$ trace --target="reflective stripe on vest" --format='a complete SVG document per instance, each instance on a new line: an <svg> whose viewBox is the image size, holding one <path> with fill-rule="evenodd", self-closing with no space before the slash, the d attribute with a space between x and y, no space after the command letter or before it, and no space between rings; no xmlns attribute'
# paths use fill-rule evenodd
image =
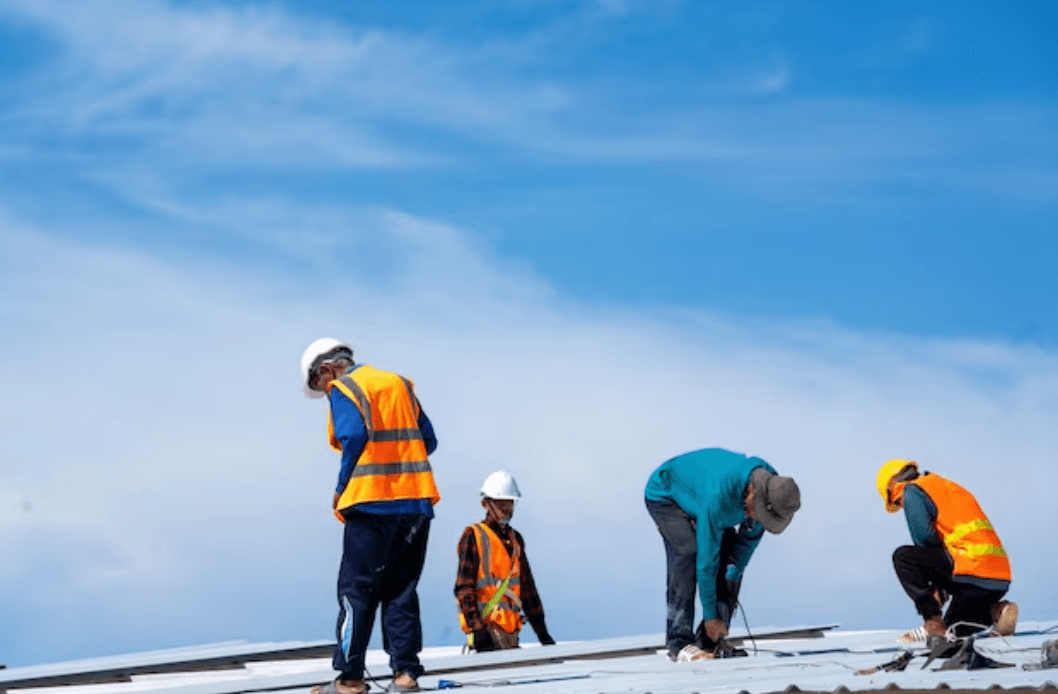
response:
<svg viewBox="0 0 1058 694"><path fill-rule="evenodd" d="M349 373L327 384L327 389L337 388L356 405L363 418L367 441L349 480L339 498L335 513L342 520L341 510L364 502L415 499L429 499L436 504L440 498L435 485L422 434L418 427L420 407L411 382L403 377L362 364ZM329 414L328 431L331 446L341 452L341 444L335 436L333 422Z"/></svg>
<svg viewBox="0 0 1058 694"><path fill-rule="evenodd" d="M483 522L472 526L479 555L476 599L479 612L486 624L494 624L508 633L518 633L522 625L520 591L520 564L521 547L512 534L513 556L509 555L501 539ZM461 613L460 618L462 631L472 633Z"/></svg>
<svg viewBox="0 0 1058 694"><path fill-rule="evenodd" d="M908 484L918 486L930 497L937 509L935 528L953 561L953 575L962 575L990 579L1010 581L1012 576L1009 560L997 533L972 494L956 483L931 473L926 473L916 479L895 486L900 488L898 492L894 490L894 497L902 496L904 487Z"/></svg>

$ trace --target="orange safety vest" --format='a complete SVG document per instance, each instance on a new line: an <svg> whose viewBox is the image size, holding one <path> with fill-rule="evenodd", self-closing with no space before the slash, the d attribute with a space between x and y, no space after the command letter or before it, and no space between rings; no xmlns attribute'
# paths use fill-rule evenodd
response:
<svg viewBox="0 0 1058 694"><path fill-rule="evenodd" d="M512 532L513 556L509 555L502 540L483 522L471 526L475 535L479 559L476 597L479 610L486 624L494 624L510 634L519 632L522 626L520 591L521 547ZM466 633L471 633L464 616L460 614L461 629Z"/></svg>
<svg viewBox="0 0 1058 694"><path fill-rule="evenodd" d="M953 574L1008 581L1012 578L1010 562L997 534L987 517L972 494L954 482L931 473L926 473L913 480L895 485L893 489L893 500L902 498L905 486L909 484L918 486L931 498L937 509L935 528L953 561Z"/></svg>
<svg viewBox="0 0 1058 694"><path fill-rule="evenodd" d="M363 417L367 435L367 441L350 478L339 498L335 513L342 522L341 510L365 502L411 499L430 499L435 505L440 499L433 477L422 434L418 426L420 407L411 381L398 375L362 364L351 372L326 384L327 392L336 387L357 406ZM341 444L335 436L333 420L328 413L328 428L330 446L340 452Z"/></svg>

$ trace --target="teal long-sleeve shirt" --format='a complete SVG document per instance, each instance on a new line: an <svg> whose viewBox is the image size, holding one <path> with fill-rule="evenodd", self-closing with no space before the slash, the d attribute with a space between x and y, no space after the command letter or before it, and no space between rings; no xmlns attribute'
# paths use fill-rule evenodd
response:
<svg viewBox="0 0 1058 694"><path fill-rule="evenodd" d="M725 568L727 580L739 581L764 532L761 525L746 515L743 503L744 494L752 472L758 466L776 475L775 470L765 460L715 448L695 451L672 458L661 465L651 476L646 487L645 495L648 500L675 503L695 520L697 553L696 573L704 620L716 618L716 577L719 570L719 557L723 533L728 528L739 526L730 565Z"/></svg>

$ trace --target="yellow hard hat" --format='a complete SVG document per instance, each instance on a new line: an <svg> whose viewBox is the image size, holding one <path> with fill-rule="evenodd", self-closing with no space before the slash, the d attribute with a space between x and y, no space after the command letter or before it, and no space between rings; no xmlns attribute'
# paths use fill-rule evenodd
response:
<svg viewBox="0 0 1058 694"><path fill-rule="evenodd" d="M883 464L878 473L877 478L877 488L880 495L885 503L886 509L889 513L894 513L899 510L898 506L894 505L891 501L888 488L890 482L894 476L906 467L911 466L917 471L918 467L916 462L907 459L899 458L894 458Z"/></svg>

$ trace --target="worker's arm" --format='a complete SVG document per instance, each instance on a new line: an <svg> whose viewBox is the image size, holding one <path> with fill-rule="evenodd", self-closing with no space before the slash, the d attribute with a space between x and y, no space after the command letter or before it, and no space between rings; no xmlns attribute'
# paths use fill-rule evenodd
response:
<svg viewBox="0 0 1058 694"><path fill-rule="evenodd" d="M427 454L432 455L437 446L437 442L432 423L419 403L419 407L418 426L423 438Z"/></svg>
<svg viewBox="0 0 1058 694"><path fill-rule="evenodd" d="M726 580L733 583L740 581L752 555L760 542L764 532L763 527L756 521L747 519L738 526L729 564L726 568Z"/></svg>
<svg viewBox="0 0 1058 694"><path fill-rule="evenodd" d="M904 487L903 500L906 519L911 537L916 546L942 546L942 542L936 532L935 525L937 510L935 503L922 489L911 482Z"/></svg>
<svg viewBox="0 0 1058 694"><path fill-rule="evenodd" d="M521 547L520 562L520 596L523 611L527 620L533 629L541 645L552 645L556 643L547 630L543 606L537 590L525 548L524 540L520 533L514 531L515 538Z"/></svg>
<svg viewBox="0 0 1058 694"><path fill-rule="evenodd" d="M458 565L454 593L459 608L469 629L473 632L479 632L486 626L478 608L476 590L479 564L480 560L477 549L477 545L472 527L467 527L460 538L457 549L458 557Z"/></svg>
<svg viewBox="0 0 1058 694"><path fill-rule="evenodd" d="M335 436L342 446L342 457L336 490L336 494L342 494L362 453L367 441L367 433L362 413L357 406L336 387L332 387L329 394L331 413Z"/></svg>

